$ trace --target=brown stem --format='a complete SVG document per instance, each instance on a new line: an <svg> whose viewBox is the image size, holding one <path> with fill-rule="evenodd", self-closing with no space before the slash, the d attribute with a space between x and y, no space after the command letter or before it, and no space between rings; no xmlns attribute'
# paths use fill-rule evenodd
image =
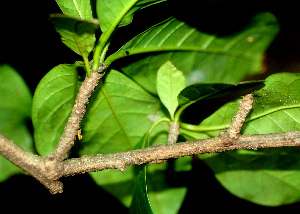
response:
<svg viewBox="0 0 300 214"><path fill-rule="evenodd" d="M147 148L111 154L89 156L85 156L64 160L69 150L72 146L83 115L85 113L72 113L65 132L70 133L75 136L69 136L62 138L56 150L48 156L42 157L30 153L0 133L0 154L19 167L34 177L49 189L53 194L62 192L62 184L59 180L61 177L109 169L116 169L124 171L128 165L138 165L148 163L161 163L168 159L205 153L213 153L239 149L253 149L274 147L295 146L300 146L300 131L294 131L282 133L255 135L240 135L239 132L249 112L252 107L253 99L252 95L248 95L241 101L239 110L233 119L229 129L225 132L220 132L219 136L214 138L191 141L180 143L171 143L156 145ZM176 127L169 126L171 135L178 136ZM85 112L85 107L81 107L75 106L72 111L80 110L80 112ZM93 89L86 89L89 93L80 91L79 93L85 93L89 95ZM78 95L77 99L80 103L82 95ZM95 84L91 84L90 87L95 87ZM176 142L172 137L172 142ZM87 100L82 101L86 104ZM74 122L72 118L76 118ZM94 77L95 73L91 75ZM69 130L72 128L76 130Z"/></svg>
<svg viewBox="0 0 300 214"><path fill-rule="evenodd" d="M89 156L85 156L78 158L74 158L64 161L64 176L79 174L87 172L101 171L108 169L116 169L121 171L125 170L126 166L133 165L138 165L148 163L160 163L165 160L175 158L206 153L216 153L229 150L244 149L252 149L256 150L259 148L282 147L287 146L300 146L300 131L293 131L289 132L271 134L251 135L242 135L236 140L234 144L228 145L220 137L216 137L208 139L189 141L183 143L171 144L161 144L158 146L155 145L144 149L134 150L111 154Z"/></svg>
<svg viewBox="0 0 300 214"><path fill-rule="evenodd" d="M97 85L99 81L104 75L103 70L105 69L105 65L101 64L97 72L91 70L91 77L86 77L86 78L80 88L76 98L75 103L68 121L65 127L62 135L59 140L57 147L55 149L48 157L60 161L64 160L68 155L69 150L71 149L74 144L75 139L79 129L80 129L80 124L86 112L86 106L89 101L89 98Z"/></svg>
<svg viewBox="0 0 300 214"><path fill-rule="evenodd" d="M178 139L179 131L179 123L177 123L171 122L169 125L169 131L167 143L172 144L176 143Z"/></svg>

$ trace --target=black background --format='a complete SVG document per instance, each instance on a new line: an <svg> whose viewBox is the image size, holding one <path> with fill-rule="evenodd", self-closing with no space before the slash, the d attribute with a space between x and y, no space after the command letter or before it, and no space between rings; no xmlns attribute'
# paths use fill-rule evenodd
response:
<svg viewBox="0 0 300 214"><path fill-rule="evenodd" d="M263 79L270 74L278 72L300 72L300 45L299 38L300 34L299 15L295 1L233 1L212 0L200 1L184 0L186 1L172 0L154 8L148 8L136 14L133 23L129 26L120 29L116 35L111 46L112 51L117 49L133 36L169 16L173 15L202 30L209 33L221 32L224 36L238 31L249 21L251 16L262 11L270 11L277 17L281 27L281 31L267 51L264 66L263 73L254 77L256 79ZM24 78L33 93L38 83L45 74L58 64L73 63L81 58L62 44L59 36L48 19L50 13L59 13L60 11L54 0L35 1L11 1L1 2L0 25L0 63L7 63L14 67ZM1 209L8 208L29 210L33 209L42 212L47 210L74 211L82 210L99 212L104 209L108 209L112 212L116 211L127 213L128 209L123 206L116 200L102 189L86 174L62 179L64 183L64 193L53 196L40 184L29 176L17 175L0 184ZM238 198L229 193L217 182L209 168L200 159L194 158L193 171L175 176L169 175L171 184L188 186L188 192L180 213L219 211L273 211L293 211L300 210L300 203L278 207L268 207L260 206Z"/></svg>

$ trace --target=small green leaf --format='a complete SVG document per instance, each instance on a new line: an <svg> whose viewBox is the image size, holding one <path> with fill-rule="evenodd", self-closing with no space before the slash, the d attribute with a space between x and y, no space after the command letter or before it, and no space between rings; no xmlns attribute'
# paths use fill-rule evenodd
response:
<svg viewBox="0 0 300 214"><path fill-rule="evenodd" d="M127 25L128 24L132 21L134 13L138 10L142 9L151 5L165 1L167 0L115 0L111 1L105 0L97 0L97 4L96 5L98 18L100 22L100 25L102 32L106 32L108 29L112 27L114 29L118 27Z"/></svg>
<svg viewBox="0 0 300 214"><path fill-rule="evenodd" d="M260 71L263 53L272 41L279 30L279 26L275 17L269 13L263 13L253 17L252 22L238 33L222 37L201 32L196 28L176 19L170 19L147 30L132 39L127 43L117 52L108 57L106 61L108 64L120 58L140 54L144 54L139 57L137 61L129 64L125 64L122 70L151 93L156 94L156 73L152 71L157 71L166 61L170 61L174 66L183 72L186 78L187 85L199 82L214 83L218 82L229 83L236 83L242 80L248 74ZM148 56L144 53L155 53Z"/></svg>
<svg viewBox="0 0 300 214"><path fill-rule="evenodd" d="M37 151L42 155L46 155L52 152L54 148L55 148L67 122L69 116L73 107L80 83L78 80L77 68L79 66L63 64L55 67L45 75L38 85L34 94L32 110L32 118L34 129L34 137Z"/></svg>
<svg viewBox="0 0 300 214"><path fill-rule="evenodd" d="M24 80L22 78L13 68L8 65L2 64L4 65L0 65L0 132L7 136L25 149L29 151L34 153L34 149L33 140L29 130L26 123L26 120L30 120L31 114L32 96L30 91ZM0 155L0 182L4 181L11 176L18 173L24 172L19 168L15 166L7 160Z"/></svg>
<svg viewBox="0 0 300 214"><path fill-rule="evenodd" d="M180 92L185 86L185 78L182 72L177 69L172 63L168 61L163 65L160 68L157 73L157 91L161 101L168 110L171 116L171 118L174 118L174 114L176 109L178 105L177 97Z"/></svg>
<svg viewBox="0 0 300 214"><path fill-rule="evenodd" d="M51 14L50 19L54 25L57 32L60 34L62 42L68 47L76 53L82 56L87 58L89 53L93 50L95 43L95 32L98 28L98 22L89 22L59 14Z"/></svg>
<svg viewBox="0 0 300 214"><path fill-rule="evenodd" d="M91 7L91 1L89 0L56 0L57 3L60 8L64 14L69 16L78 18L84 20L89 20L93 19Z"/></svg>

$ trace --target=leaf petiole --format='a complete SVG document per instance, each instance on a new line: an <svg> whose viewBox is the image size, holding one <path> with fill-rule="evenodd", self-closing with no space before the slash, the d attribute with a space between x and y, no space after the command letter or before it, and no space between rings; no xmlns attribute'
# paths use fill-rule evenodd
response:
<svg viewBox="0 0 300 214"><path fill-rule="evenodd" d="M171 121L170 118L164 117L162 118L161 118L155 121L152 125L147 133L148 137L150 135L154 128L158 125L163 122L167 122L168 124L172 122Z"/></svg>

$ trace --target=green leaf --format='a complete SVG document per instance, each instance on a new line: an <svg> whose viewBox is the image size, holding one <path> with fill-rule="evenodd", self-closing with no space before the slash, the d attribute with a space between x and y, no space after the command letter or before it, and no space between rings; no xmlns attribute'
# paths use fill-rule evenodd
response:
<svg viewBox="0 0 300 214"><path fill-rule="evenodd" d="M138 142L149 129L155 120L164 115L160 109L160 103L159 99L151 95L123 74L115 70L111 70L106 76L105 82L100 84L94 92L94 93L87 108L87 112L83 121L82 128L84 139L80 141L84 147L81 151L82 154L89 155L93 154L119 152L133 149Z"/></svg>
<svg viewBox="0 0 300 214"><path fill-rule="evenodd" d="M32 96L30 91L24 80L22 78L11 66L4 64L0 66L0 132L2 133L30 152L34 152L33 140L29 130L25 122L30 119L31 115ZM23 171L17 167L1 156L0 157L0 182L4 181L11 176L18 173L22 173Z"/></svg>
<svg viewBox="0 0 300 214"><path fill-rule="evenodd" d="M144 214L151 214L153 213L153 209L152 211L151 207L147 193L146 176L146 166L144 165L140 165L142 166L136 166L137 170L136 168L137 174L135 180L135 184L133 192L133 199L130 208L130 213L132 213L139 214L137 213Z"/></svg>
<svg viewBox="0 0 300 214"><path fill-rule="evenodd" d="M146 166L145 164L143 165L139 165L135 166L134 165L136 174L135 178L133 194L133 197L130 208L130 213L139 214L137 213L145 214L153 214L153 212L148 196L147 190L146 173ZM149 146L149 135L147 132L138 144L137 143L136 149L138 149L145 148Z"/></svg>
<svg viewBox="0 0 300 214"><path fill-rule="evenodd" d="M202 156L215 173L220 183L232 193L240 197L258 204L272 206L276 206L295 202L300 200L300 174L299 170L300 164L299 153L297 149L291 148L281 148L277 149L267 149L255 151L246 151L248 150L226 152L221 154L209 155ZM299 96L300 90L300 74L284 73L279 73L268 77L265 81L265 87L259 90L254 92L254 103L253 108L242 130L242 134L256 134L277 133L295 130L300 130L300 100ZM237 111L240 98L227 104L222 107L212 115L199 124L199 128L211 136L216 136L220 130L228 127L232 118Z"/></svg>
<svg viewBox="0 0 300 214"><path fill-rule="evenodd" d="M255 16L250 24L238 33L224 37L204 33L189 25L173 18L155 26L140 34L128 42L117 52L107 58L106 63L109 64L118 59L133 55L138 55L148 53L153 53L150 56L146 55L138 58L138 60L123 67L122 70L150 92L156 94L156 72L166 61L170 61L175 67L183 72L186 78L187 85L199 82L207 82L214 83L219 82L236 83L242 80L247 74L259 71L261 64L263 53L269 45L279 30L278 24L275 17L269 13L263 13Z"/></svg>
<svg viewBox="0 0 300 214"><path fill-rule="evenodd" d="M278 206L295 202L300 201L300 175L299 171L300 165L299 150L294 148L274 148L270 149L262 149L257 151L241 150L227 152L223 154L219 154L215 157L211 155L201 156L214 172L217 179L229 192L239 197L261 205L270 206Z"/></svg>
<svg viewBox="0 0 300 214"><path fill-rule="evenodd" d="M50 16L50 19L54 25L57 32L60 34L62 42L68 47L76 53L82 56L87 58L89 53L93 50L95 43L95 32L98 28L98 22L94 21L89 22L59 14L54 14Z"/></svg>
<svg viewBox="0 0 300 214"><path fill-rule="evenodd" d="M98 18L100 22L100 25L102 32L106 32L110 28L115 29L118 27L123 26L128 24L132 21L134 13L138 10L142 9L151 5L165 1L167 0L116 0L112 1L102 0L97 0L97 4L96 5Z"/></svg>
<svg viewBox="0 0 300 214"><path fill-rule="evenodd" d="M130 79L123 74L115 70L111 70L106 75L104 83L100 83L94 92L87 107L87 111L82 124L82 130L83 138L80 142L79 149L79 155L90 155L112 153L125 151L133 149L140 140L158 118L165 116L160 109L160 103L159 99L150 94ZM127 167L124 174L116 170L109 170L97 173L91 173L96 183L120 200L124 205L129 206L131 202L132 196L134 174L133 167ZM156 128L150 141L152 143L155 141L166 142L168 127L166 123Z"/></svg>
<svg viewBox="0 0 300 214"><path fill-rule="evenodd" d="M134 149L144 135L158 118L165 116L161 108L161 103L159 99L147 92L140 86L123 74L115 70L111 70L106 76L104 83L101 83L92 96L82 125L83 138L79 143L79 155L90 155L120 152ZM186 187L176 188L171 188L167 184L165 173L167 169L167 165L160 164L157 166L147 166L147 185L151 185L151 191L153 186L160 188L159 191L150 192L150 199L152 207L164 207L166 203L170 209L168 213L178 211L186 192ZM130 207L134 185L135 174L133 166L128 166L124 173L114 170L107 170L100 172L90 173L97 184L120 200L125 206ZM152 132L149 140L151 144L158 142L166 142L168 131L168 125L164 123L156 127ZM163 202L158 200L159 196L163 198ZM176 193L175 199L170 197ZM161 180L157 184L157 179Z"/></svg>
<svg viewBox="0 0 300 214"><path fill-rule="evenodd" d="M91 1L89 0L56 0L57 3L60 8L64 14L73 17L78 18L84 20L89 20L93 19L93 17L91 7Z"/></svg>
<svg viewBox="0 0 300 214"><path fill-rule="evenodd" d="M168 171L170 174L170 167L169 163L165 163L161 164L151 164L147 165L147 174L148 196L151 203L152 210L156 213L173 214L178 213L181 207L187 192L186 186L174 186L170 185L170 179L177 179L168 176ZM179 172L186 171L184 168L187 166L191 166L191 162L186 163L186 159L180 158L175 161L175 169L171 169ZM175 172L172 176L176 176Z"/></svg>
<svg viewBox="0 0 300 214"><path fill-rule="evenodd" d="M249 81L247 82L243 82L236 84L232 84L214 83L210 84L206 83L199 83L191 85L182 90L178 96L178 101L180 106L190 105L200 100L205 99L220 97L231 94L236 93L240 93L248 90L262 84L262 81Z"/></svg>
<svg viewBox="0 0 300 214"><path fill-rule="evenodd" d="M37 151L42 155L46 155L52 152L56 146L61 135L62 134L75 101L76 96L81 82L78 81L77 66L73 65L62 64L55 67L45 75L38 85L34 94L32 110L32 118L34 129L34 137Z"/></svg>
<svg viewBox="0 0 300 214"><path fill-rule="evenodd" d="M157 90L159 97L161 101L168 110L171 116L171 118L174 118L174 114L176 109L178 105L177 97L180 92L185 86L185 78L182 72L172 65L172 63L168 61L163 65L161 67L158 71L157 76Z"/></svg>

